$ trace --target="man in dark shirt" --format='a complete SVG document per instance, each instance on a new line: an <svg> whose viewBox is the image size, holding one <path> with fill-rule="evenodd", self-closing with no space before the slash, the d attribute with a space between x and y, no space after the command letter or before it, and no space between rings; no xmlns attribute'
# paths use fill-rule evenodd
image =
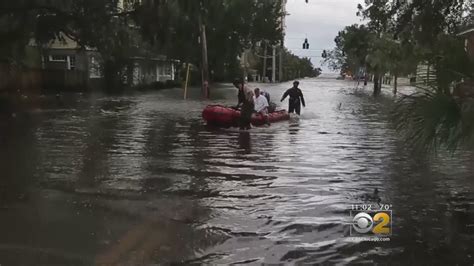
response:
<svg viewBox="0 0 474 266"><path fill-rule="evenodd" d="M247 87L242 79L235 79L233 85L239 90L238 95L238 103L237 108L241 107L241 114L239 124L240 129L244 130L251 128L251 117L254 110L254 102L253 98L254 94L252 90Z"/></svg>
<svg viewBox="0 0 474 266"><path fill-rule="evenodd" d="M301 103L305 108L305 101L302 92L298 87L299 86L299 82L294 80L293 87L287 90L284 94L281 99L281 103L287 96L291 97L289 99L289 113L293 113L295 112L299 115L300 115L301 109Z"/></svg>
<svg viewBox="0 0 474 266"><path fill-rule="evenodd" d="M243 104L245 101L245 96L243 90L242 83L238 80L236 79L233 83L233 84L238 90L238 103L236 107L236 108L240 108Z"/></svg>

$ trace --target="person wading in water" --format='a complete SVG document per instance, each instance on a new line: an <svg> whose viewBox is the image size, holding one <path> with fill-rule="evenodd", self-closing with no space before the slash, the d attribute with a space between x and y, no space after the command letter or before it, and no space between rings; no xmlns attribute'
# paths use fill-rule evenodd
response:
<svg viewBox="0 0 474 266"><path fill-rule="evenodd" d="M301 109L301 103L305 108L305 102L302 91L298 88L299 84L299 82L294 80L293 87L287 90L283 95L281 99L281 103L287 96L291 97L289 99L289 108L288 112L290 113L294 113L295 112L299 115L300 115Z"/></svg>
<svg viewBox="0 0 474 266"><path fill-rule="evenodd" d="M238 103L237 107L241 107L241 114L239 124L240 130L251 129L251 117L254 110L254 98L253 100L254 95L253 91L246 86L245 87L244 81L240 79L235 79L233 85L239 90L238 95Z"/></svg>

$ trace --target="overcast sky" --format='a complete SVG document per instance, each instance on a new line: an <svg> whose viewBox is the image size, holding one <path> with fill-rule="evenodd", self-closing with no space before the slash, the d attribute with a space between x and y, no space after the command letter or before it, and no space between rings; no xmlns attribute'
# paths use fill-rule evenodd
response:
<svg viewBox="0 0 474 266"><path fill-rule="evenodd" d="M334 47L334 39L337 35L345 26L360 22L360 18L356 16L357 8L357 4L363 2L363 0L309 0L307 4L304 0L288 0L286 9L289 14L286 18L286 31L285 46L295 54L301 56L310 56L315 67L320 66L322 49L330 49ZM302 50L302 43L306 37L310 45L310 50Z"/></svg>

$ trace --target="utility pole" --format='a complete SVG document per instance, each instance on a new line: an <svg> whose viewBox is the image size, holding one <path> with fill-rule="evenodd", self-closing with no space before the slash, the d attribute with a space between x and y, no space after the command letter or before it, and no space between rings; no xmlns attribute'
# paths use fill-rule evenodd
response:
<svg viewBox="0 0 474 266"><path fill-rule="evenodd" d="M282 13L281 20L281 27L283 35L280 43L279 52L279 76L278 81L281 82L284 80L283 75L283 58L285 34L286 22L286 8L287 0L283 0L282 2L281 9L281 15Z"/></svg>
<svg viewBox="0 0 474 266"><path fill-rule="evenodd" d="M207 44L206 31L206 27L203 22L202 15L200 12L199 17L200 38L202 49L202 60L201 64L202 84L202 91L205 98L209 98L209 74L208 63Z"/></svg>
<svg viewBox="0 0 474 266"><path fill-rule="evenodd" d="M267 43L265 40L264 47L263 64L262 78L262 82L266 82L265 81L267 66Z"/></svg>
<svg viewBox="0 0 474 266"><path fill-rule="evenodd" d="M242 62L243 66L243 80L245 81L248 76L247 61L248 60L247 57L247 51L244 51L242 55L243 59L242 57L243 64Z"/></svg>
<svg viewBox="0 0 474 266"><path fill-rule="evenodd" d="M273 45L272 58L272 81L273 83L276 82L276 47L277 46Z"/></svg>
<svg viewBox="0 0 474 266"><path fill-rule="evenodd" d="M279 54L279 74L278 81L281 82L283 81L283 66L282 68L283 61L282 63L283 58L282 53L283 55L283 42L281 46L280 45Z"/></svg>

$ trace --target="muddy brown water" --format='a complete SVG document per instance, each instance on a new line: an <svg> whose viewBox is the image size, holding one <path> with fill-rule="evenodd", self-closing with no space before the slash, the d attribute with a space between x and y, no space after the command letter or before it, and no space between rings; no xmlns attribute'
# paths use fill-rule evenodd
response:
<svg viewBox="0 0 474 266"><path fill-rule="evenodd" d="M328 264L375 263L384 264L448 264L471 265L474 261L474 176L473 153L466 151L451 154L441 151L437 156L411 153L390 125L389 114L393 100L388 94L378 99L371 98L369 89L354 91L354 83L322 77L302 80L301 85L308 105L300 118L245 132L207 127L199 117L203 107L211 103L236 104L236 90L226 84L213 89L212 101L200 100L195 89L186 102L181 99L182 90L178 89L116 97L96 95L63 95L60 101L48 98L31 113L20 115L1 124L0 175L0 265L66 264L71 265L114 264L132 265L164 263L231 264L291 263ZM393 205L392 234L389 242L366 242L349 238L350 206L357 203L374 204L371 194L378 188L381 202ZM257 85L270 92L274 100L278 99L290 83Z"/></svg>

